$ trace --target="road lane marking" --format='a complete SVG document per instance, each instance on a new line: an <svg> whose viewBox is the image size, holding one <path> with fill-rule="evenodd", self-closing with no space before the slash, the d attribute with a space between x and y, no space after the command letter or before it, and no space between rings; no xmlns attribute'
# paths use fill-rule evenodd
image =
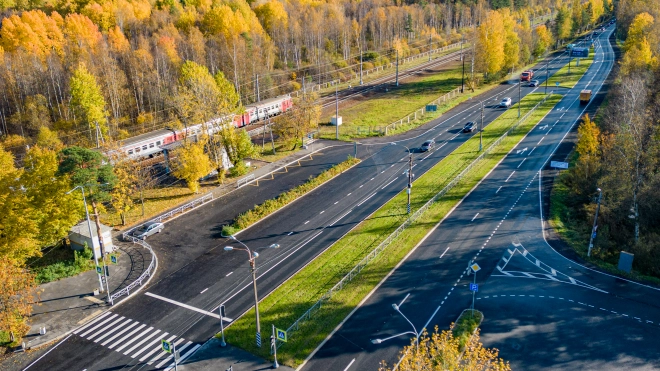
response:
<svg viewBox="0 0 660 371"><path fill-rule="evenodd" d="M292 231L287 234L289 236L293 234L295 232Z"/></svg>
<svg viewBox="0 0 660 371"><path fill-rule="evenodd" d="M334 205L338 204L339 201L336 201L334 204L336 204Z"/></svg>
<svg viewBox="0 0 660 371"><path fill-rule="evenodd" d="M473 217L471 221L474 221L479 214L478 212L477 212L474 217Z"/></svg>
<svg viewBox="0 0 660 371"><path fill-rule="evenodd" d="M344 217L349 214L352 210L350 210L338 218L330 224L329 225L329 226L333 226L335 224Z"/></svg>
<svg viewBox="0 0 660 371"><path fill-rule="evenodd" d="M396 178L392 180L382 187L381 189L384 189L392 183L398 179Z"/></svg>
<svg viewBox="0 0 660 371"><path fill-rule="evenodd" d="M114 343L108 346L109 350L120 344L125 344L124 341L134 334L146 327L146 324L142 324L142 325L132 331ZM109 339L100 345L105 345L115 339ZM134 340L132 340L128 342L130 343ZM151 330L149 330L144 331L147 332ZM135 338L136 339L140 337ZM137 321L136 324L138 323Z"/></svg>
<svg viewBox="0 0 660 371"><path fill-rule="evenodd" d="M530 156L533 151L534 151L536 147L533 147L531 151L529 152L528 156Z"/></svg>
<svg viewBox="0 0 660 371"><path fill-rule="evenodd" d="M375 192L374 193L363 200L358 204L356 206L358 207L365 203L367 201L378 193Z"/></svg>
<svg viewBox="0 0 660 371"><path fill-rule="evenodd" d="M500 190L501 190L502 186L500 186L495 193L497 194Z"/></svg>
<svg viewBox="0 0 660 371"><path fill-rule="evenodd" d="M540 145L541 141L545 138L545 136L541 138L537 144L538 145Z"/></svg>
<svg viewBox="0 0 660 371"><path fill-rule="evenodd" d="M319 213L322 214L326 211L324 210Z"/></svg>
<svg viewBox="0 0 660 371"><path fill-rule="evenodd" d="M112 313L108 311L108 312L105 313L99 316L88 323L79 328L72 332L75 334L76 334L90 326L94 324L98 321L110 314Z"/></svg>
<svg viewBox="0 0 660 371"><path fill-rule="evenodd" d="M208 290L208 288L206 288L199 293L202 294Z"/></svg>
<svg viewBox="0 0 660 371"><path fill-rule="evenodd" d="M146 350L153 342L158 341L158 338L154 339L154 337L161 333L162 330L156 329L156 331L150 334L125 352L122 354L127 355L140 346L148 341L147 346L146 346L138 352L133 354L132 358L134 358L142 352ZM134 341L130 340L121 347L115 351L120 352L123 348L127 346ZM151 327L150 328L142 334L149 332L155 328ZM168 336L166 335L170 334L166 332L161 334L162 337ZM139 337L136 337L134 340L139 340Z"/></svg>
<svg viewBox="0 0 660 371"><path fill-rule="evenodd" d="M519 167L525 162L526 158L524 159L523 159L517 167L517 168L521 168Z"/></svg>
<svg viewBox="0 0 660 371"><path fill-rule="evenodd" d="M113 314L113 315L107 318L103 321L92 328L79 335L82 337L84 337L90 333L103 325L107 322L111 321L112 320L119 315L115 314Z"/></svg>
<svg viewBox="0 0 660 371"><path fill-rule="evenodd" d="M352 193L353 192L349 193L348 192L347 197L351 195Z"/></svg>
<svg viewBox="0 0 660 371"><path fill-rule="evenodd" d="M226 273L226 277L234 273L232 272L234 271L230 272L227 274Z"/></svg>
<svg viewBox="0 0 660 371"><path fill-rule="evenodd" d="M305 225L309 223L309 220L304 223Z"/></svg>
<svg viewBox="0 0 660 371"><path fill-rule="evenodd" d="M72 336L72 334L71 334L57 344L36 360L29 365L23 369L23 371L28 369L32 366L38 362L52 351L57 348L60 344L64 343L66 340Z"/></svg>
<svg viewBox="0 0 660 371"><path fill-rule="evenodd" d="M355 358L353 358L349 364L345 367L344 371L347 371L355 361Z"/></svg>
<svg viewBox="0 0 660 371"><path fill-rule="evenodd" d="M507 181L512 177L515 172L514 170L505 181L505 182L509 182Z"/></svg>
<svg viewBox="0 0 660 371"><path fill-rule="evenodd" d="M179 363L187 358L194 353L197 349L201 347L201 345L199 344L197 344L190 350L186 353L180 356L179 361ZM174 362L172 362L165 370L165 371L169 371L173 369L175 366Z"/></svg>
<svg viewBox="0 0 660 371"><path fill-rule="evenodd" d="M219 315L202 309L198 308L167 298L148 292L146 292L145 295L168 302L172 304L180 306L187 309L219 319L221 319ZM221 318L227 322L232 322L233 319L226 317Z"/></svg>
<svg viewBox="0 0 660 371"><path fill-rule="evenodd" d="M444 252L443 252L439 258L442 258L450 248L449 245Z"/></svg>

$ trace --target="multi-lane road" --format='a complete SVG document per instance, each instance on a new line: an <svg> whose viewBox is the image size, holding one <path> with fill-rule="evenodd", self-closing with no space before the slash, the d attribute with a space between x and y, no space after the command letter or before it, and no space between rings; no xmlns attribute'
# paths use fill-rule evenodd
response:
<svg viewBox="0 0 660 371"><path fill-rule="evenodd" d="M303 181L311 174L319 172L353 153L353 144L325 148L299 167L291 167L286 174L276 174L273 182L262 181L258 187L248 186L197 210L169 222L164 233L149 239L159 257L159 271L150 285L134 297L77 330L29 367L42 370L169 369L173 366L172 358L160 350L160 339L170 339L176 343L182 358L186 358L219 329L217 306L226 305L228 321L248 310L253 304L247 255L240 251L224 251L222 247L233 244L220 236L221 227L235 215ZM402 174L406 167L407 154L404 146L415 148L429 138L439 143L436 149L416 159L415 173L420 176L474 134L461 134L462 125L481 117L480 103L472 101L463 103L430 124L395 139L397 146L381 139L358 145L358 156L363 160L360 164L273 215L241 233L238 239L261 252L258 261L258 284L261 295L267 294L405 187L408 179ZM429 253L444 243L443 238L452 239L453 248L441 265L452 260L464 267L463 257L454 256L455 252L466 249L491 226L482 222L493 217L476 218L479 237L472 235L471 229L460 231L465 222L457 216L472 211L458 211L451 215L458 221L447 220L439 230L445 235L434 238L433 248L423 249ZM516 103L518 84L498 86L480 98L486 101L484 123L489 123L504 111L495 106L503 96L511 96ZM523 177L515 176L500 192L500 200L482 194L481 200L493 199L487 209L500 210ZM429 281L450 285L443 278L454 280L452 268L415 278L415 284L405 289L405 293ZM563 121L550 129L544 142L533 155L545 154L546 148L569 125ZM388 347L375 348L365 344L373 360L391 359L387 352L394 355L400 344L390 343ZM385 319L385 325L374 330L368 323L357 341L369 343L367 335L384 333L401 325ZM316 357L332 357L328 365L338 369L346 357L355 357L355 349L346 349L346 355L337 356L321 350ZM552 73L567 63L567 55L561 54L552 57L549 67ZM423 305L425 293L412 294L406 306ZM564 100L566 113L574 111L575 88ZM369 362L367 357L359 357L366 370L376 368L378 363ZM438 313L433 323L444 323L447 315ZM398 274L405 272L412 277L421 270L399 269ZM274 243L280 244L280 249L258 249ZM419 264L436 264L437 256L427 263L421 255ZM604 65L612 62L599 60L596 65L603 72ZM522 87L523 96L538 88ZM546 62L539 63L542 78ZM422 289L430 294L435 288ZM565 114L553 111L553 117ZM374 307L367 305L361 311ZM599 76L592 71L589 76Z"/></svg>
<svg viewBox="0 0 660 371"><path fill-rule="evenodd" d="M399 351L410 342L410 336L403 336L378 344L371 343L375 339L383 339L414 329L391 306L406 298L401 310L417 329L447 328L472 301L468 286L473 277L466 268L473 260L482 267L475 280L480 286L475 307L485 313L485 321L482 326L485 345L501 349L501 356L512 361L515 369L597 369L657 368L660 360L651 336L660 329L660 292L656 289L597 272L567 259L557 253L545 241L540 217L539 172L545 168L560 142L576 124L586 108L577 101L581 88L599 91L612 68L614 54L608 39L612 31L612 26L598 38L594 64L580 81L544 119L461 203L455 210L432 231L408 258L327 341L304 366L304 370L357 370L376 369L380 361L396 364Z"/></svg>

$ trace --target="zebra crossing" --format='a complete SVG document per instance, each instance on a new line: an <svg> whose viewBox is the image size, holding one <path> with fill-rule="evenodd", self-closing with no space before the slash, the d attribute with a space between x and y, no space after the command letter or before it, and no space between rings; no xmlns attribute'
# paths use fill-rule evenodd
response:
<svg viewBox="0 0 660 371"><path fill-rule="evenodd" d="M201 345L184 339L139 322L111 312L107 311L90 322L72 332L81 337L122 354L138 360L159 369L166 366L164 370L168 371L174 368L174 356L161 350L161 340L164 339L173 343L179 354L178 363L184 360L194 353Z"/></svg>

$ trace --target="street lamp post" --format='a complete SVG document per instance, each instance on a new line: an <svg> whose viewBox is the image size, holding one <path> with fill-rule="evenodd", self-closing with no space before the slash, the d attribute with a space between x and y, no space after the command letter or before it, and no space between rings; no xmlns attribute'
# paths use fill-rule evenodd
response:
<svg viewBox="0 0 660 371"><path fill-rule="evenodd" d="M548 82L549 76L549 59L546 64L546 72L545 89L545 94L547 95Z"/></svg>
<svg viewBox="0 0 660 371"><path fill-rule="evenodd" d="M380 344L388 340L407 334L411 334L415 335L416 352L418 352L418 348L419 344L418 345L420 335L416 328L410 320L401 312L400 308L401 306L409 296L411 294L407 294L402 301L398 304L392 304L393 309L399 313L411 326L413 329L413 331L408 331L398 334L383 339L377 338L370 341L374 344Z"/></svg>
<svg viewBox="0 0 660 371"><path fill-rule="evenodd" d="M336 113L335 118L336 136L337 141L339 138L339 125L338 106L338 86L339 82L337 82L336 87Z"/></svg>
<svg viewBox="0 0 660 371"><path fill-rule="evenodd" d="M464 86L465 66L465 61L463 53L463 37L462 35L461 42L461 49L460 53L462 64L462 68L461 87L461 93L464 93Z"/></svg>
<svg viewBox="0 0 660 371"><path fill-rule="evenodd" d="M92 246L91 246L96 267L98 270L99 265L98 260L98 256L94 244L92 228L85 196L83 187L79 185L75 187L66 193L67 195L71 193L77 189L80 189L82 194L88 229ZM99 288L100 292L104 292L103 281L101 275L97 273L99 281ZM106 285L107 283L107 276L106 278ZM105 268L104 273L105 275ZM109 290L108 293L109 296Z"/></svg>
<svg viewBox="0 0 660 371"><path fill-rule="evenodd" d="M519 92L518 109L518 118L520 118L521 114L521 89L522 81L519 81Z"/></svg>
<svg viewBox="0 0 660 371"><path fill-rule="evenodd" d="M259 255L256 251L252 251L249 247L237 239L232 235L230 235L229 238L234 241L242 245L245 248L235 248L231 246L225 246L224 249L226 251L239 250L243 250L247 252L249 256L249 261L251 270L253 285L254 297L255 303L256 325L256 342L258 347L261 347L260 320L259 316L257 284L256 283L256 259ZM268 248L278 248L281 246L278 244L271 244Z"/></svg>
<svg viewBox="0 0 660 371"><path fill-rule="evenodd" d="M412 172L413 162L413 158L411 150L406 146L404 145L400 145L406 148L409 154L408 165L409 163L408 175L407 198L407 213L410 214L411 210L411 193L413 176ZM397 145L397 143L391 141L391 145Z"/></svg>
<svg viewBox="0 0 660 371"><path fill-rule="evenodd" d="M482 135L484 120L484 103L485 102L481 101L481 116L479 132L480 135L479 140L480 140L479 145L479 152L483 151L482 150Z"/></svg>
<svg viewBox="0 0 660 371"><path fill-rule="evenodd" d="M602 197L602 189L598 188L597 189L599 195L597 203L597 208L595 214L594 221L592 229L592 235L591 233L588 249L588 256L589 258L593 247L593 241L595 237L597 228L597 220Z"/></svg>

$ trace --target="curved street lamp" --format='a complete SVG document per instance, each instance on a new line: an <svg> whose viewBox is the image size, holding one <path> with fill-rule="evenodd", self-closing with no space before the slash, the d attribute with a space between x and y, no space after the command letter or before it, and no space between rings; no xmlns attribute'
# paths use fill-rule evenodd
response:
<svg viewBox="0 0 660 371"><path fill-rule="evenodd" d="M374 344L380 344L388 340L399 337L403 335L410 334L415 335L416 352L418 352L419 340L420 335L416 328L410 320L401 312L400 307L405 301L409 296L411 294L407 294L405 298L398 304L392 304L393 309L399 313L412 327L414 331L408 331L401 333L383 339L377 338L370 341Z"/></svg>
<svg viewBox="0 0 660 371"><path fill-rule="evenodd" d="M260 323L258 303L258 296L256 280L256 258L260 257L257 252L252 250L246 245L232 235L227 237L234 241L237 242L243 246L243 248L237 248L230 246L225 246L224 251L242 250L247 252L249 256L249 261L251 269L252 278L255 304L256 322L257 346L261 347L260 334ZM268 246L268 248L278 248L281 246L275 243Z"/></svg>

